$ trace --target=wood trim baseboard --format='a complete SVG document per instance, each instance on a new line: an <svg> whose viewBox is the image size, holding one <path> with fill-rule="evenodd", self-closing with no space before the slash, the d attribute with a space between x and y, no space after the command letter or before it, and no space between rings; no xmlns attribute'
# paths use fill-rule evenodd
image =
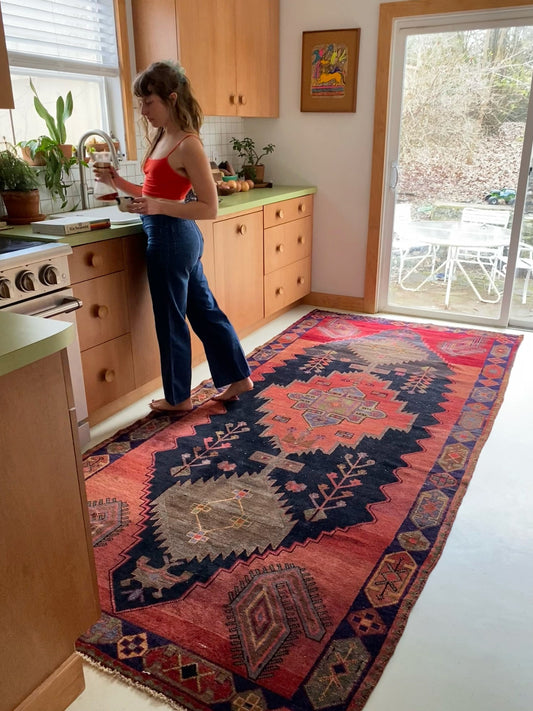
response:
<svg viewBox="0 0 533 711"><path fill-rule="evenodd" d="M63 664L16 707L13 711L42 711L46 709L54 709L54 711L64 711L85 689L82 658L74 652Z"/></svg>
<svg viewBox="0 0 533 711"><path fill-rule="evenodd" d="M354 297L316 292L312 292L302 299L303 303L314 306L365 313L363 297Z"/></svg>

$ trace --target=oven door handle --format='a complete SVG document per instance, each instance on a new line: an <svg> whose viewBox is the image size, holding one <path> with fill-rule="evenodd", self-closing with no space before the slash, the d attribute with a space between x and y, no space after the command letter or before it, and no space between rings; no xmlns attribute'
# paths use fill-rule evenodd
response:
<svg viewBox="0 0 533 711"><path fill-rule="evenodd" d="M83 306L82 301L75 297L64 297L61 303L43 310L34 312L30 315L45 318L50 318L77 310Z"/></svg>

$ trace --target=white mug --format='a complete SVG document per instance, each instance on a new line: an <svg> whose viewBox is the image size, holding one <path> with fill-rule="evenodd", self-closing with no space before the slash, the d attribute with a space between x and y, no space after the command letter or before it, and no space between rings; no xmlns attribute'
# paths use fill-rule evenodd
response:
<svg viewBox="0 0 533 711"><path fill-rule="evenodd" d="M128 207L129 203L133 200L133 197L129 196L119 196L121 197L116 197L115 199L118 205L120 211L124 212L128 212L127 205Z"/></svg>

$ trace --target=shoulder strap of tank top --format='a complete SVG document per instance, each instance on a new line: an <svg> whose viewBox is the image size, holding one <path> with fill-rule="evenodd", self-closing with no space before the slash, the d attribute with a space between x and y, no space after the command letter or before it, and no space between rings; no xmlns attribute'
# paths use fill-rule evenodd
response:
<svg viewBox="0 0 533 711"><path fill-rule="evenodd" d="M189 133L182 138L177 143L166 156L168 158L184 141L191 137L196 138L200 140L199 136L198 135L193 133Z"/></svg>

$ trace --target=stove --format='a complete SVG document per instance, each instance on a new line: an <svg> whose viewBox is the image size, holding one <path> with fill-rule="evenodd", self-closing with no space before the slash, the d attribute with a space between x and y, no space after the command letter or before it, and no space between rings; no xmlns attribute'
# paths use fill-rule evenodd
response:
<svg viewBox="0 0 533 711"><path fill-rule="evenodd" d="M71 247L66 244L0 236L0 309L24 301L68 287L70 283L70 279L68 267L68 255L72 253Z"/></svg>
<svg viewBox="0 0 533 711"><path fill-rule="evenodd" d="M0 315L3 310L43 318L52 318L69 322L76 326L76 310L82 307L82 302L75 297L71 288L67 256L73 253L69 244L8 237L0 233ZM70 343L67 349L80 444L84 446L89 442L90 434L79 341L76 333L74 340Z"/></svg>

